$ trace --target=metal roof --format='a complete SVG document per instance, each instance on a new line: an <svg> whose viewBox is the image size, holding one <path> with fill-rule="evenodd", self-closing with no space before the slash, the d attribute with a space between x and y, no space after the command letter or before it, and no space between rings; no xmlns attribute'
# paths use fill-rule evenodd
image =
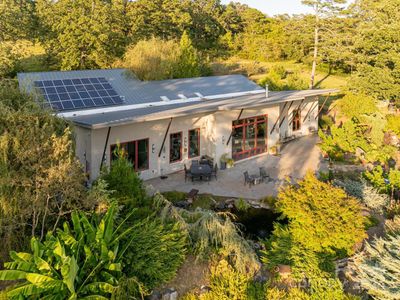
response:
<svg viewBox="0 0 400 300"><path fill-rule="evenodd" d="M165 119L173 117L178 117L206 113L211 113L219 111L224 111L244 108L245 109L278 105L281 103L305 99L305 98L338 92L336 89L328 89L324 90L285 91L277 92L270 92L267 98L265 93L220 99L210 100L202 100L183 103L171 104L163 106L157 106L111 112L86 115L80 115L68 117L69 120L80 126L94 129L99 128L110 127L134 123Z"/></svg>
<svg viewBox="0 0 400 300"><path fill-rule="evenodd" d="M158 81L141 81L136 79L125 69L105 69L101 70L60 71L46 72L18 73L18 79L21 89L30 92L33 90L33 81L83 78L98 77L102 77L106 78L120 96L123 96L126 105L139 104L144 104L163 101L162 97L170 100L183 99L182 95L187 98L199 97L199 94L206 96L262 90L262 88L242 75L233 75L202 77L178 79L174 79Z"/></svg>

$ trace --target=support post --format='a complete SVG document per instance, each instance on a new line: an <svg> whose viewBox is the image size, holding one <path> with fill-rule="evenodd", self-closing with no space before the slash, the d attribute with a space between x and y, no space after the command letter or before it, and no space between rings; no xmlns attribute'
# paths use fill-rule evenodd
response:
<svg viewBox="0 0 400 300"><path fill-rule="evenodd" d="M303 98L300 104L297 108L296 110L299 110L301 107L304 101L304 100ZM292 116L289 121L289 124L291 124L293 120L293 116Z"/></svg>
<svg viewBox="0 0 400 300"><path fill-rule="evenodd" d="M279 125L279 127L280 129L286 117L286 115L284 115L282 120L281 121ZM289 113L291 106L292 108L293 102L294 101L292 101L289 106L287 110L287 113Z"/></svg>
<svg viewBox="0 0 400 300"><path fill-rule="evenodd" d="M280 119L280 114L279 114L277 119L272 128L270 132L270 136L274 130ZM288 102L285 102L282 110L283 111L285 110L287 103Z"/></svg>
<svg viewBox="0 0 400 300"><path fill-rule="evenodd" d="M318 117L325 105L327 101L330 96L330 94L328 94L328 95L325 99L317 114L315 118L316 121Z"/></svg>
<svg viewBox="0 0 400 300"><path fill-rule="evenodd" d="M318 100L316 104L312 104L309 110L303 120L303 124L307 118L312 111L314 111L315 108L318 107Z"/></svg>
<svg viewBox="0 0 400 300"><path fill-rule="evenodd" d="M231 129L231 132L226 144L226 145L230 145L229 144L232 137L233 132ZM244 109L242 108L240 111L240 112L236 120L239 120L242 114Z"/></svg>
<svg viewBox="0 0 400 300"><path fill-rule="evenodd" d="M165 133L163 140L158 156L159 157L161 156L162 150L165 144L166 138L168 134L172 121L173 118L171 117Z"/></svg>
<svg viewBox="0 0 400 300"><path fill-rule="evenodd" d="M108 129L105 143L103 151L102 158L100 166L100 173L102 169L104 163L105 157L106 152L109 139L111 127L108 127Z"/></svg>

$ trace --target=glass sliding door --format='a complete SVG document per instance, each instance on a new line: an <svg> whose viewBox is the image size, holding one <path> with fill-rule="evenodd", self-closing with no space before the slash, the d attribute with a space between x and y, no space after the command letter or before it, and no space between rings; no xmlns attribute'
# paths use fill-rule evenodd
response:
<svg viewBox="0 0 400 300"><path fill-rule="evenodd" d="M237 120L232 122L232 158L235 160L239 160L253 156L267 151L267 116L258 116L255 117Z"/></svg>
<svg viewBox="0 0 400 300"><path fill-rule="evenodd" d="M144 138L143 140L139 140L122 143L119 146L119 150L118 149L118 145L111 145L110 149L111 155L111 162L118 159L117 151L121 152L122 155L132 164L133 168L137 171L147 170L149 167L149 148L148 150L149 140Z"/></svg>

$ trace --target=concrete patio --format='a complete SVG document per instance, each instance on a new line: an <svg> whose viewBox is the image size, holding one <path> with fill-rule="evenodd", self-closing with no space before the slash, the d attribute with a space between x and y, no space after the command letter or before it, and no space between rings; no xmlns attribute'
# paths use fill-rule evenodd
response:
<svg viewBox="0 0 400 300"><path fill-rule="evenodd" d="M177 191L188 192L192 189L197 189L202 194L206 193L218 196L233 197L240 197L250 200L257 200L267 196L275 196L287 176L294 180L302 178L308 170L315 172L322 170L326 170L327 166L323 159L320 151L317 145L319 139L317 135L311 135L294 140L284 145L279 156L275 156L266 154L243 161L237 162L233 168L224 170L218 170L218 180L213 179L209 182L196 181L192 182L189 180L185 183L184 172L179 172L169 175L167 179L156 178L144 182L149 190L162 192L169 191ZM259 167L265 167L271 179L268 183L266 182L253 186L244 185L244 177L243 172L248 171L250 175L259 173Z"/></svg>

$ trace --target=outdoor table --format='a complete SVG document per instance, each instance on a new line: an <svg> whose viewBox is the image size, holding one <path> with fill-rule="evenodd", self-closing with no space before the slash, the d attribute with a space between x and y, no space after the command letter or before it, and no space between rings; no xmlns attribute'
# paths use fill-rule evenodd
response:
<svg viewBox="0 0 400 300"><path fill-rule="evenodd" d="M258 184L262 181L262 177L258 175L249 175L249 177L254 183L254 185Z"/></svg>
<svg viewBox="0 0 400 300"><path fill-rule="evenodd" d="M210 166L206 164L201 164L197 165L192 165L190 169L190 171L192 175L192 180L195 178L200 178L201 180L204 178L205 178L209 179L211 176L212 170Z"/></svg>

